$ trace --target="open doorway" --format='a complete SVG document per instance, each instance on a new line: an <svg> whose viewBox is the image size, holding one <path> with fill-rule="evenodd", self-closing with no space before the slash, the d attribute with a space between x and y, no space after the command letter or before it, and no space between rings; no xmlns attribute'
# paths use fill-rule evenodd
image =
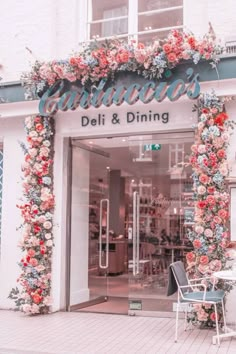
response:
<svg viewBox="0 0 236 354"><path fill-rule="evenodd" d="M75 139L73 143L72 162L71 247L70 262L70 310L126 314L161 314L169 317L173 313L175 297L166 298L168 265L174 260L184 259L185 253L191 249L187 236L188 229L193 226L193 217L191 168L187 163L193 141L193 132L160 134L81 140Z"/></svg>

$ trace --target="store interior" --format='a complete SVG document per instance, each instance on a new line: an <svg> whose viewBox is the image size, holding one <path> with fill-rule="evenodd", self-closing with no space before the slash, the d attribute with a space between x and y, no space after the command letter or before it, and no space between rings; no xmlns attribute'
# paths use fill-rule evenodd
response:
<svg viewBox="0 0 236 354"><path fill-rule="evenodd" d="M167 315L173 313L175 297L167 298L168 268L169 264L176 260L185 260L185 255L192 247L187 235L193 224L193 196L191 175L192 171L188 161L194 136L192 132L175 132L166 134L162 134L82 140L74 139L73 148L77 154L85 152L87 157L87 165L86 169L87 187L83 189L87 202L83 202L83 212L86 216L88 247L88 261L87 270L89 293L89 300L74 307L78 311L90 311L94 312L131 314L146 313L163 313ZM73 215L77 215L79 211L72 205ZM72 169L84 168L73 163ZM72 180L72 184L76 184L76 180Z"/></svg>

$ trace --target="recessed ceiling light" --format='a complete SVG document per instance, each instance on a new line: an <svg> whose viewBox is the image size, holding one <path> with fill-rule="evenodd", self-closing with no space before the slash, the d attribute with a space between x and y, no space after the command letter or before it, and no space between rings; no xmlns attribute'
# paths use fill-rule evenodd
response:
<svg viewBox="0 0 236 354"><path fill-rule="evenodd" d="M93 144L93 142L91 141L89 141L89 144Z"/></svg>
<svg viewBox="0 0 236 354"><path fill-rule="evenodd" d="M105 168L109 170L111 168L108 166Z"/></svg>
<svg viewBox="0 0 236 354"><path fill-rule="evenodd" d="M123 138L122 141L125 142L127 140Z"/></svg>

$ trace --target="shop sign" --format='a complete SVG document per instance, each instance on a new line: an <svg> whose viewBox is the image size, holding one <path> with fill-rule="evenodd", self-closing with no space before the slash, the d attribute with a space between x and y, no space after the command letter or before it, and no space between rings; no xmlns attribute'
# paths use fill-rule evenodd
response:
<svg viewBox="0 0 236 354"><path fill-rule="evenodd" d="M39 113L44 116L53 115L58 111L76 110L79 107L86 109L93 107L98 108L102 105L108 107L112 105L120 106L121 104L125 102L130 105L135 104L139 100L144 103L149 103L154 100L161 103L166 97L172 102L177 100L182 96L186 94L189 99L196 99L200 93L199 74L194 74L193 68L188 68L186 72L188 83L181 79L177 79L171 83L148 81L143 85L134 82L129 86L127 88L123 85L116 87L112 86L106 87L107 80L102 78L97 87L90 92L84 87L79 89L76 85L72 85L67 91L66 88L65 81L61 80L58 81L45 92L39 102Z"/></svg>
<svg viewBox="0 0 236 354"><path fill-rule="evenodd" d="M91 116L87 115L81 115L81 127L92 127L105 126L107 122L113 125L119 125L122 123L130 124L133 123L154 123L158 124L159 122L165 124L169 123L169 112L157 113L159 112L153 112L150 110L144 113L136 112L122 112L122 114L116 113L112 113L108 112L107 114L103 113L99 113L95 115ZM122 119L119 117L122 116Z"/></svg>

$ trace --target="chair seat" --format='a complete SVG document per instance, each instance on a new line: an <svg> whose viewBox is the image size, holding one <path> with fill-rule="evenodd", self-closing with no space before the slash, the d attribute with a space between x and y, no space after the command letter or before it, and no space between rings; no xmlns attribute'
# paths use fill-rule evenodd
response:
<svg viewBox="0 0 236 354"><path fill-rule="evenodd" d="M218 290L214 291L207 291L205 301L213 302L217 302L215 303L222 301L225 295L225 292L222 290ZM184 293L184 298L186 299L182 299L181 302L190 302L191 300L194 301L198 300L199 301L203 301L204 292L202 291L198 291L200 292L196 292Z"/></svg>

